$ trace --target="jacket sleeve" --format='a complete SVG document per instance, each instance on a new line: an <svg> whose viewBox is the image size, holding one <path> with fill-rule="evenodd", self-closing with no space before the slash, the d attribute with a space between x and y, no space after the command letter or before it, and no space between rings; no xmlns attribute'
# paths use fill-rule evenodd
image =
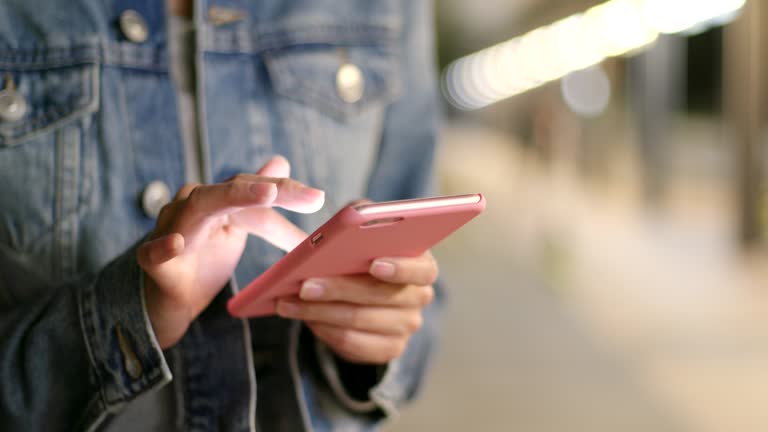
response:
<svg viewBox="0 0 768 432"><path fill-rule="evenodd" d="M439 106L435 60L433 5L430 0L406 0L402 2L404 21L400 50L401 54L401 75L403 82L402 96L390 106L386 114L377 165L370 180L368 197L375 201L383 201L426 196L433 194L433 165L439 122ZM405 403L413 398L419 388L431 357L438 331L438 317L444 298L442 283L436 283L436 299L424 312L424 326L412 338L403 356L387 365L383 370L373 370L375 366L353 367L343 364L321 345L317 348L317 357L323 374L342 405L353 412L374 414L378 412L394 417ZM366 398L361 398L360 382L370 383Z"/></svg>
<svg viewBox="0 0 768 432"><path fill-rule="evenodd" d="M48 293L34 300L19 303L7 302L0 309L0 430L91 430L110 414L116 412L128 401L140 394L170 381L171 375L153 332L144 306L141 271L135 261L135 249L131 249L98 272L62 286L45 286L39 291ZM0 284L20 284L41 285L28 264L14 261L0 252Z"/></svg>

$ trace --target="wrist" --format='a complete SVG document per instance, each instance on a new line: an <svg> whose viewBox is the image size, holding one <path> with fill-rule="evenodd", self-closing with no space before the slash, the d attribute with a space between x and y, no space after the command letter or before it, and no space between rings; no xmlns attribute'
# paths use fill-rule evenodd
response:
<svg viewBox="0 0 768 432"><path fill-rule="evenodd" d="M166 349L172 347L182 338L192 321L186 307L176 304L168 299L163 293L161 289L150 276L144 273L143 278L143 287L146 311L148 316L154 333L161 348Z"/></svg>

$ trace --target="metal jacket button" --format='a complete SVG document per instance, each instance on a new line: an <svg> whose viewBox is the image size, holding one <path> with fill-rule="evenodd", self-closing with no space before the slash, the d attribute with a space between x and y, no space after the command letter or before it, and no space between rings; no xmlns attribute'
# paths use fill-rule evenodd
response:
<svg viewBox="0 0 768 432"><path fill-rule="evenodd" d="M14 122L23 118L26 114L28 110L28 105L24 97L16 91L15 83L10 74L6 74L4 87L0 92L0 121L5 122Z"/></svg>
<svg viewBox="0 0 768 432"><path fill-rule="evenodd" d="M141 43L146 41L149 36L149 29L146 21L139 13L134 10L126 10L120 15L119 22L120 28L124 36L130 41L136 43Z"/></svg>
<svg viewBox="0 0 768 432"><path fill-rule="evenodd" d="M350 63L344 63L338 70L336 76L336 88L338 96L345 102L350 103L354 103L360 100L363 94L365 83L364 77L359 67Z"/></svg>
<svg viewBox="0 0 768 432"><path fill-rule="evenodd" d="M167 185L161 181L153 181L146 186L142 195L142 207L146 215L151 218L157 218L162 208L171 201L171 192Z"/></svg>

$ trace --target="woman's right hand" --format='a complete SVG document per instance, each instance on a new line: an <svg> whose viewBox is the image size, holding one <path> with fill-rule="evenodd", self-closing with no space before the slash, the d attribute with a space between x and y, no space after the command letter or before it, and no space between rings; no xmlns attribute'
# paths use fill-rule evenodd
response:
<svg viewBox="0 0 768 432"><path fill-rule="evenodd" d="M292 249L307 237L305 233L272 208L276 206L297 212L310 213L320 209L324 201L324 192L304 185L289 178L290 166L286 159L276 155L255 174L240 174L223 183L207 185L187 184L179 190L173 201L164 207L160 214L155 228L148 241L139 247L137 261L145 273L144 286L147 311L161 348L168 348L180 340L193 320L203 311L230 279L243 252L248 234L254 234L287 251Z"/></svg>

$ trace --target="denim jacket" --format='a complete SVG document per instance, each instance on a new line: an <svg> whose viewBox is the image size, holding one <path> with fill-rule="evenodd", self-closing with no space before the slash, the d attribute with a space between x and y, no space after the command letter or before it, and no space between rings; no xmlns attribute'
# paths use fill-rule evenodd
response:
<svg viewBox="0 0 768 432"><path fill-rule="evenodd" d="M141 288L141 272L135 261L135 246L154 228L158 191L181 188L187 171L174 90L169 70L163 0L3 0L0 4L0 90L22 102L21 115L0 115L0 431L100 430L137 397L167 385L174 386L182 429L235 431L368 430L400 408L416 391L433 347L439 299L425 311L425 326L414 335L404 355L387 367L367 389L368 403L354 403L347 391L355 376L341 379L337 368L322 364L314 338L301 323L275 317L247 320L232 319L225 311L227 298L281 257L280 251L252 237L233 278L173 350L161 351L149 324ZM296 179L326 191L326 208L314 215L288 215L300 227L310 232L348 201L364 197L381 201L429 194L437 115L430 4L426 1L402 0L357 1L353 0L195 0L196 51L195 68L203 176L206 182L220 182L239 172L253 172L274 154L287 156ZM342 64L354 64L362 74L362 85L351 98L340 95L337 73ZM143 20L145 33L127 30L124 12L130 8Z"/></svg>

